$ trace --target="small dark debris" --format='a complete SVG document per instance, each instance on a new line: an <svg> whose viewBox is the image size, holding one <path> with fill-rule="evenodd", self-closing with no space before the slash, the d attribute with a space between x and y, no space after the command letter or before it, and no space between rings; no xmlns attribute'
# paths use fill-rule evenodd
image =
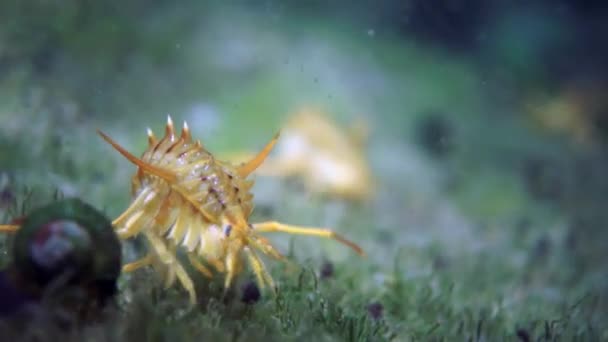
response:
<svg viewBox="0 0 608 342"><path fill-rule="evenodd" d="M591 107L598 107L590 109L590 121L594 129L596 135L599 139L604 144L608 142L608 114L608 103L602 95L598 97L596 105ZM588 102L592 103L593 99L590 99Z"/></svg>
<svg viewBox="0 0 608 342"><path fill-rule="evenodd" d="M384 229L379 228L374 231L376 241L381 243L384 244L389 244L393 242L393 240L394 236L392 234L390 230Z"/></svg>
<svg viewBox="0 0 608 342"><path fill-rule="evenodd" d="M447 258L443 256L439 255L435 257L433 261L433 270L437 271L444 270L449 266L449 262Z"/></svg>
<svg viewBox="0 0 608 342"><path fill-rule="evenodd" d="M547 321L544 322L545 334L545 339L548 340L552 339L552 324L551 324Z"/></svg>
<svg viewBox="0 0 608 342"><path fill-rule="evenodd" d="M448 121L443 113L437 112L433 112L421 119L421 121L417 124L416 131L417 141L425 151L434 157L444 157L452 151L453 143L453 128L451 122Z"/></svg>
<svg viewBox="0 0 608 342"><path fill-rule="evenodd" d="M559 172L558 165L548 160L542 158L533 157L526 159L523 163L522 176L528 191L532 196L540 200L556 200L561 197L563 184L559 176Z"/></svg>
<svg viewBox="0 0 608 342"><path fill-rule="evenodd" d="M12 190L8 188L7 188L0 190L0 207L4 208L8 208L12 204L13 204L16 198Z"/></svg>
<svg viewBox="0 0 608 342"><path fill-rule="evenodd" d="M53 65L56 57L54 51L56 50L51 46L45 46L38 50L34 52L30 60L32 66L36 71L37 73L41 74L45 74L52 71Z"/></svg>
<svg viewBox="0 0 608 342"><path fill-rule="evenodd" d="M106 176L103 172L99 171L94 171L91 175L91 181L93 182L100 183L105 181L106 180Z"/></svg>
<svg viewBox="0 0 608 342"><path fill-rule="evenodd" d="M256 209L255 209L258 214L263 217L270 217L274 215L275 213L274 207L270 205L260 204L261 205L256 205Z"/></svg>
<svg viewBox="0 0 608 342"><path fill-rule="evenodd" d="M546 236L541 236L536 242L534 247L533 254L534 259L543 259L547 256L549 252L551 247L551 243L550 239Z"/></svg>
<svg viewBox="0 0 608 342"><path fill-rule="evenodd" d="M253 304L260 300L261 296L260 290L259 289L255 282L251 281L249 281L243 286L242 297L242 302L246 303L247 304Z"/></svg>
<svg viewBox="0 0 608 342"><path fill-rule="evenodd" d="M333 277L334 273L334 267L332 263L328 261L326 261L321 265L320 274L320 278L323 279L327 279Z"/></svg>
<svg viewBox="0 0 608 342"><path fill-rule="evenodd" d="M381 303L375 302L368 305L367 308L368 313L374 320L378 320L382 318L383 316L383 306Z"/></svg>
<svg viewBox="0 0 608 342"><path fill-rule="evenodd" d="M516 334L520 341L524 342L528 342L532 340L528 331L524 329L517 329Z"/></svg>
<svg viewBox="0 0 608 342"><path fill-rule="evenodd" d="M564 239L563 243L565 248L569 251L575 251L577 248L578 242L578 238L576 230L574 228L570 227L567 234Z"/></svg>

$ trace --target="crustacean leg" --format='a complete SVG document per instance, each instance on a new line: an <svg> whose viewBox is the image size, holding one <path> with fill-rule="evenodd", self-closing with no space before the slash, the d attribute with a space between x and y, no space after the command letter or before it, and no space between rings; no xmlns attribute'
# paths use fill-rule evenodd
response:
<svg viewBox="0 0 608 342"><path fill-rule="evenodd" d="M331 230L322 228L310 227L304 227L289 225L274 221L268 221L259 223L253 224L254 229L260 232L283 232L291 234L315 236L334 239L352 248L354 251L363 256L365 253L362 248Z"/></svg>

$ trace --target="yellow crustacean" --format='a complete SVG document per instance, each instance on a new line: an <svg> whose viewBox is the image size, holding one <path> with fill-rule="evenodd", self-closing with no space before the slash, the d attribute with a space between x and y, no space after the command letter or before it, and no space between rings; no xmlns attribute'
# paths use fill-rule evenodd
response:
<svg viewBox="0 0 608 342"><path fill-rule="evenodd" d="M334 239L348 246L361 255L366 255L359 246L330 230L323 228L294 226L273 221L250 224L249 219L254 207L251 189L254 182L246 178L262 164L278 140L278 134L257 154L244 163L237 165L217 159L203 147L200 141L193 141L185 121L180 137L176 135L172 120L168 117L164 138L158 140L148 128L148 148L139 159L99 130L100 136L138 168L131 181L133 198L128 208L111 223L121 241L143 234L149 245L149 252L140 259L123 266L122 272L131 272L148 265L164 271L165 285L170 287L177 278L188 293L192 304L196 303L194 284L176 254L178 248L184 249L191 264L205 276L212 277L213 273L208 266L225 275L225 288L229 289L235 276L242 271L245 258L253 269L261 289L267 285L274 289L275 285L256 251L280 260L285 258L259 233L270 232L281 232ZM18 220L12 224L0 226L0 232L16 232L19 228Z"/></svg>
<svg viewBox="0 0 608 342"><path fill-rule="evenodd" d="M297 177L303 179L309 191L339 198L356 201L363 201L374 195L374 182L369 165L364 154L364 147L368 133L367 125L361 120L355 121L349 131L340 129L337 123L332 121L322 110L314 108L304 108L293 114L282 128L282 139L277 145L276 152L256 171L257 175L283 177ZM253 153L240 152L231 154L227 159L234 160L251 157Z"/></svg>
<svg viewBox="0 0 608 342"><path fill-rule="evenodd" d="M160 140L148 129L149 146L140 159L135 157L102 132L97 131L103 138L138 168L132 179L132 191L134 198L129 206L113 223L119 237L123 240L142 234L147 241L150 248L147 256L123 266L123 272L130 272L147 265L164 266L166 286L170 286L176 277L188 292L192 303L197 302L193 282L176 256L177 248L184 248L190 263L205 276L212 277L211 266L218 272L225 273L225 289L229 288L235 276L243 270L243 259L247 259L255 274L260 289L267 285L274 289L274 282L256 251L280 260L284 258L260 233L269 232L283 232L293 234L310 235L334 239L352 248L360 255L366 255L360 247L330 230L322 228L293 226L273 221L250 224L249 219L254 207L250 190L254 182L246 178L263 163L277 141L278 134L256 155L246 162L236 165L218 160L197 141L192 140L188 127L185 121L180 137L175 134L172 119L168 117L165 136Z"/></svg>

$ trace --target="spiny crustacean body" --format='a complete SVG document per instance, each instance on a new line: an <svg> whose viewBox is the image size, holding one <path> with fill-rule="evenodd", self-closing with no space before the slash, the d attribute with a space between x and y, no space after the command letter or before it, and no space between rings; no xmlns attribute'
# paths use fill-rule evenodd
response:
<svg viewBox="0 0 608 342"><path fill-rule="evenodd" d="M189 293L191 302L197 302L194 287L191 279L176 256L177 248L183 247L192 265L206 276L212 277L212 273L205 264L211 265L217 272L225 272L225 288L229 288L235 275L243 269L243 257L246 257L256 276L259 286L263 289L267 284L274 289L274 284L256 250L278 259L284 258L269 242L257 234L263 232L282 232L305 235L313 235L335 239L351 247L359 254L364 254L360 247L329 230L321 228L292 226L273 221L251 224L248 220L253 210L253 196L250 191L254 183L246 177L260 166L278 139L278 135L257 155L245 163L237 165L217 160L211 153L204 149L200 141L193 141L186 122L179 137L175 133L172 121L169 116L164 137L159 141L148 128L149 147L140 158L135 157L99 130L99 135L139 168L132 179L133 200L130 205L113 223L120 238L127 239L139 234L144 235L150 246L150 252L141 259L124 266L123 271L129 272L149 264L166 268L165 283L168 287L177 278Z"/></svg>

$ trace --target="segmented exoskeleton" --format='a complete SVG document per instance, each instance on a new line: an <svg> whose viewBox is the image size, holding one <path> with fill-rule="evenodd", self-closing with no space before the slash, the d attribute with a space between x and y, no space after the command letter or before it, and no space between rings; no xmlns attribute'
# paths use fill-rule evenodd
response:
<svg viewBox="0 0 608 342"><path fill-rule="evenodd" d="M132 179L133 200L129 206L113 223L119 237L124 240L142 234L149 243L150 249L147 255L137 261L124 265L123 272L130 272L146 265L163 265L166 269L166 286L171 285L176 277L188 292L192 303L197 302L193 282L176 256L176 250L183 247L191 264L205 276L212 277L212 273L205 264L210 265L219 272L226 272L224 286L228 290L234 278L243 268L243 258L247 259L255 274L261 289L268 285L274 289L274 283L256 250L280 260L284 258L269 242L257 234L264 232L284 232L293 234L310 235L336 239L352 248L361 255L365 255L361 248L330 230L321 228L292 226L274 221L250 224L249 219L254 207L250 190L255 182L246 178L261 165L277 141L278 134L254 157L242 164L236 165L218 160L197 141L193 141L186 122L179 137L175 133L173 123L169 115L164 136L160 141L148 128L148 148L140 158L135 157L102 132L97 133L138 168Z"/></svg>

